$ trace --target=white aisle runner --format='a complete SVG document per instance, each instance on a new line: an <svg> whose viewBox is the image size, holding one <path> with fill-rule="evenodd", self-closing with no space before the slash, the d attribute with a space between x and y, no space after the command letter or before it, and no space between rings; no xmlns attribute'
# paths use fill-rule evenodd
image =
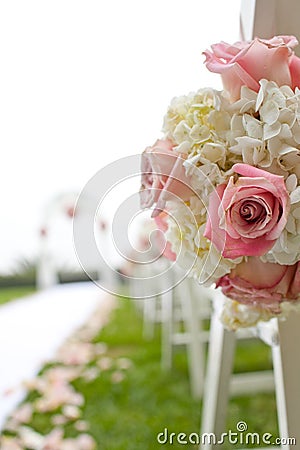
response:
<svg viewBox="0 0 300 450"><path fill-rule="evenodd" d="M12 302L0 307L0 431L3 426L6 417L22 399L25 393L21 385L24 380L31 379L40 369L43 364L53 356L58 348L69 335L86 321L95 309L108 296L93 283L83 282L56 286L48 290L40 292Z"/></svg>

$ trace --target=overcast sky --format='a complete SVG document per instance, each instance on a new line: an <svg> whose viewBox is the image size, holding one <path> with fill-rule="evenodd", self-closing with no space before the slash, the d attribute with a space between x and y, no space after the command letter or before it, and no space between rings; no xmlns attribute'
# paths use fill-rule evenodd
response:
<svg viewBox="0 0 300 450"><path fill-rule="evenodd" d="M218 76L210 74L204 67L202 53L210 44L223 40L234 43L238 38L240 0L184 0L153 0L149 1L133 0L94 1L90 0L3 0L0 5L0 53L1 65L0 102L1 128L0 139L2 160L0 181L1 196L0 273L14 266L16 260L24 256L32 257L36 253L38 231L43 222L44 210L56 195L70 191L80 191L92 176L105 165L121 157L139 153L148 145L152 144L160 134L163 116L172 97L184 94L205 86L221 87ZM120 203L123 189L119 189Z"/></svg>

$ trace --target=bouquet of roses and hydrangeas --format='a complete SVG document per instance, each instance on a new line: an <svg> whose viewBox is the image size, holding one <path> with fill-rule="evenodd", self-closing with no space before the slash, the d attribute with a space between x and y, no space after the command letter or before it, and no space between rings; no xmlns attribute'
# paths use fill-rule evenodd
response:
<svg viewBox="0 0 300 450"><path fill-rule="evenodd" d="M227 298L222 316L223 323L230 328L254 325L257 321L285 315L292 309L299 309L300 291L300 91L300 60L292 50L298 43L294 36L279 36L268 40L256 38L250 42L238 42L233 45L222 42L204 52L206 68L221 75L224 88L222 92L208 88L173 99L165 115L162 138L142 153L142 173L141 204L144 209L154 206L152 215L165 234L167 243L165 255L190 272L189 274L205 285L220 287Z"/></svg>

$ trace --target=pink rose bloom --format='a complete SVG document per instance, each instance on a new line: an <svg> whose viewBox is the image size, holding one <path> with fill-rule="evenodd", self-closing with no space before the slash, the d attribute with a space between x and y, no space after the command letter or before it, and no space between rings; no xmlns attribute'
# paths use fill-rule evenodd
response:
<svg viewBox="0 0 300 450"><path fill-rule="evenodd" d="M208 50L204 52L206 59L205 63L207 68L212 72L221 74L223 84L225 89L230 93L230 97L235 101L240 98L240 90L243 85L257 92L260 88L259 81L263 79L274 81L280 86L287 85L293 88L300 85L300 58L294 55L293 49L298 43L297 39L293 36L278 36L268 40L256 38L249 42L238 42L232 45L223 42L212 45L212 51Z"/></svg>
<svg viewBox="0 0 300 450"><path fill-rule="evenodd" d="M185 170L183 164L185 157L173 151L174 145L171 140L157 140L153 146L146 148L142 155L141 168L142 175L140 195L141 208L149 208L156 202L156 207L152 215L155 218L164 208L167 200L171 199L174 195L179 197L184 201L189 199L193 193L189 183L189 179L185 174Z"/></svg>
<svg viewBox="0 0 300 450"><path fill-rule="evenodd" d="M176 261L176 254L172 251L171 247L171 243L162 239L161 234L159 234L157 238L157 243L159 247L163 250L163 256L172 261ZM168 225L166 221L166 217L167 217L166 213L162 212L162 213L155 217L155 221L158 228L160 230L164 233L168 230Z"/></svg>
<svg viewBox="0 0 300 450"><path fill-rule="evenodd" d="M290 266L271 263L265 263L256 257L249 257L247 262L243 262L239 264L228 274L219 279L216 287L221 287L224 295L234 300L244 304L262 307L267 309L274 313L280 313L280 303L285 300L296 301L300 293L300 262Z"/></svg>
<svg viewBox="0 0 300 450"><path fill-rule="evenodd" d="M286 225L289 211L289 196L282 176L275 175L247 164L235 164L232 169L242 177L231 176L227 184L219 185L209 198L208 218L204 234L224 257L233 259L242 256L261 256L271 249Z"/></svg>

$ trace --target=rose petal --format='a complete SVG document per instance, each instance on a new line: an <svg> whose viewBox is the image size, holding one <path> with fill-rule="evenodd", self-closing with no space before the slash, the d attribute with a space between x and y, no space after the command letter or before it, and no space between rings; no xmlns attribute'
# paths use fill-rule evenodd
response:
<svg viewBox="0 0 300 450"><path fill-rule="evenodd" d="M236 268L231 271L231 276L236 277L242 278L248 282L256 289L260 289L271 288L277 285L282 279L287 270L287 266L283 266L278 264L269 263L265 263L260 260L260 258L250 257L247 260L237 265Z"/></svg>

